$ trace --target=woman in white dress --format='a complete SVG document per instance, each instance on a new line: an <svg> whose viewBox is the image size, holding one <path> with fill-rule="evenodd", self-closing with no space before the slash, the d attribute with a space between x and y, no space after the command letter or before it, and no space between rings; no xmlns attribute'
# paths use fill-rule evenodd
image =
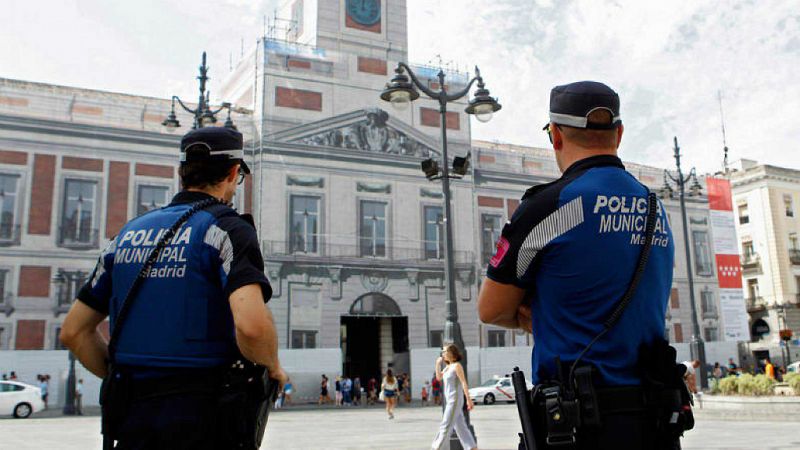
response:
<svg viewBox="0 0 800 450"><path fill-rule="evenodd" d="M477 450L477 444L467 425L463 410L465 398L468 411L472 410L474 405L469 395L467 383L463 368L459 362L462 358L460 351L455 345L450 344L444 347L442 354L436 361L435 367L437 380L443 381L443 395L445 402L444 414L437 434L432 444L432 449L438 450L454 428L463 448L470 450ZM442 368L443 362L446 366Z"/></svg>

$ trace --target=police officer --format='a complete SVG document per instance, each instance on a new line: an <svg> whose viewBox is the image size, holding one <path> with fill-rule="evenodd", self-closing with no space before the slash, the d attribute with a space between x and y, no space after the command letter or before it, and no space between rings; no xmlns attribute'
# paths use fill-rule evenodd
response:
<svg viewBox="0 0 800 450"><path fill-rule="evenodd" d="M96 328L109 315L113 340L115 328L121 324L111 360L116 378L123 376L131 381L121 389L124 400L115 399L111 404L112 413L120 417L113 435L119 449L174 449L239 448L238 443L224 442L229 430L221 430L219 391L228 367L241 356L268 369L269 375L282 383L286 378L277 355L277 335L267 302L273 292L264 273L264 265L254 226L228 206L249 169L243 159L243 138L239 132L218 126L192 130L182 138L180 172L182 189L168 206L148 212L128 222L106 248L63 323L61 339L88 370L100 377L108 376L109 345ZM118 323L123 301L151 251L168 230L193 207L192 213L168 241L129 299L124 323Z"/></svg>
<svg viewBox="0 0 800 450"><path fill-rule="evenodd" d="M526 191L518 208L503 229L480 292L478 305L480 319L485 323L532 332L535 342L532 358L533 384L555 380L599 333L630 283L641 252L648 208L648 189L626 170L617 154L623 132L618 94L600 82L582 81L552 88L550 99L550 121L546 126L562 176L555 181L535 186ZM664 335L665 311L671 287L674 252L672 236L665 213L659 205L649 261L633 298L618 323L589 348L580 363L592 365L597 372L593 377L601 413L611 411L629 392L641 399L638 357L640 346L654 342ZM591 433L578 430L577 448L653 448L653 421L641 412L641 400L626 413L602 416L602 428Z"/></svg>

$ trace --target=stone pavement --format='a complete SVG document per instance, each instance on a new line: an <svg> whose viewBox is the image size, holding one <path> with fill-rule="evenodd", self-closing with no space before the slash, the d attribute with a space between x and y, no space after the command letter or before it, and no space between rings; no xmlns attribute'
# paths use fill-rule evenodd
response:
<svg viewBox="0 0 800 450"><path fill-rule="evenodd" d="M263 449L428 449L441 414L438 408L401 407L396 412L396 420L389 421L382 409L370 408L280 410L271 414ZM702 412L698 417L697 428L684 439L683 449L745 449L784 450L800 448L800 435L797 422L723 421ZM100 448L99 418L95 416L35 418L24 420L0 419L0 448L22 450L35 449L83 450ZM514 405L477 406L472 415L481 450L496 449L516 449L516 434L519 428Z"/></svg>

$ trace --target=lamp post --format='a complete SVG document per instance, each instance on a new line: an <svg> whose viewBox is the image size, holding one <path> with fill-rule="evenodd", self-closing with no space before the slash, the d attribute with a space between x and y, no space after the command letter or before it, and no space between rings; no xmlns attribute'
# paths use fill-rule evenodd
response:
<svg viewBox="0 0 800 450"><path fill-rule="evenodd" d="M217 110L212 110L210 104L210 92L206 90L206 82L210 79L207 75L209 68L206 64L206 52L202 53L202 63L199 68L200 74L197 78L200 81L199 86L199 96L197 106L195 109L187 107L178 96L172 96L172 101L171 110L168 116L162 123L170 132L181 126L175 114L175 104L176 100L183 109L194 116L194 121L192 127L194 129L212 125L217 122L216 114L227 108L227 117L223 127L237 129L231 118L231 104L225 101Z"/></svg>
<svg viewBox="0 0 800 450"><path fill-rule="evenodd" d="M465 157L455 157L453 163L453 175L450 174L447 144L447 103L456 101L468 95L473 85L477 82L477 88L465 111L476 116L479 121L488 122L496 111L502 107L486 88L478 67L475 68L475 75L462 90L452 93L447 93L444 71L440 69L438 73L438 91L434 91L421 82L407 64L399 61L394 77L385 87L379 98L391 103L396 109L403 110L408 109L409 103L420 97L418 89L439 104L442 151L441 166L436 160L428 159L421 163L421 168L429 180L442 179L444 210L444 240L446 315L444 333L444 341L454 343L463 353L464 357L462 365L467 374L467 355L458 318L455 284L455 269L453 247L450 178L459 179L466 175L469 165L469 154ZM460 443L451 436L450 449L461 448ZM473 436L475 430L470 426ZM469 414L466 420L469 424Z"/></svg>
<svg viewBox="0 0 800 450"><path fill-rule="evenodd" d="M695 298L692 266L685 199L686 195L685 188L686 183L692 181L688 196L700 196L702 188L697 180L695 168L691 169L688 175L684 177L680 162L681 157L677 137L674 137L674 155L677 171L677 177L673 177L666 169L664 173L664 185L661 190L662 197L673 198L673 189L670 185L670 181L677 186L681 210L687 274L693 325L693 332L690 343L690 351L692 360L700 360L700 370L701 388L706 389L708 385L705 350L699 323Z"/></svg>
<svg viewBox="0 0 800 450"><path fill-rule="evenodd" d="M68 351L68 360L69 368L66 386L65 401L62 411L63 415L75 415L76 413L75 405L76 375L75 371L76 361L74 354L70 351ZM72 280L69 274L60 269L53 278L52 282L58 286L57 295L61 296L64 292L64 290Z"/></svg>

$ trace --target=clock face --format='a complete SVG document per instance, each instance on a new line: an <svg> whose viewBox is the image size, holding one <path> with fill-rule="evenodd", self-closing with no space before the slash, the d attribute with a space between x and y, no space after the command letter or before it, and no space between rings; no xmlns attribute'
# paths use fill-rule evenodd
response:
<svg viewBox="0 0 800 450"><path fill-rule="evenodd" d="M364 26L371 26L380 22L381 16L381 0L346 0L346 11L348 16L357 23Z"/></svg>

